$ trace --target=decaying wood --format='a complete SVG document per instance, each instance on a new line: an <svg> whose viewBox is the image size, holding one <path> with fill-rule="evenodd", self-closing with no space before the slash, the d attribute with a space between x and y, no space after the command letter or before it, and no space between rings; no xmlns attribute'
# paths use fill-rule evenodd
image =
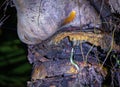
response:
<svg viewBox="0 0 120 87"><path fill-rule="evenodd" d="M61 87L60 84L63 87L67 86L68 87L73 87L76 85L82 86L87 85L93 85L99 87L100 87L101 84L105 76L107 75L107 71L104 67L100 68L101 66L99 62L97 61L98 59L91 55L90 57L89 55L87 61L90 63L85 63L83 60L80 50L79 50L75 48L74 59L78 65L80 69L80 71L77 70L75 66L71 64L70 60L70 56L71 44L70 46L71 41L65 39L67 38L67 37L63 39L59 43L55 45L53 44L50 45L48 40L49 47L48 45L47 47L47 41L45 46L45 43L44 46L40 44L31 46L30 44L29 49L30 53L29 54L29 59L31 63L34 63L32 75L31 81L28 82L28 87L33 87L31 86L40 87L45 87L43 86L51 87L49 86ZM87 46L84 47L83 50L85 53L84 49L85 49L90 46L88 46L86 43ZM93 51L90 52L90 54L96 50L96 48L93 48ZM66 85L61 83L65 81L66 78ZM45 56L45 58L40 56ZM60 47L63 46L64 48ZM62 51L65 50L67 51ZM89 83L92 82L94 83ZM50 55L49 53L50 51ZM69 48L66 48L67 47ZM64 53L61 53L62 52ZM86 56L86 53L85 54ZM69 55L66 55L67 54Z"/></svg>
<svg viewBox="0 0 120 87"><path fill-rule="evenodd" d="M29 87L33 87L31 86L40 87L45 87L41 85L46 85L47 87L51 87L50 83L51 84L55 85L54 86L55 87L59 86L57 85L62 85L62 87L66 87L65 86L68 85L67 87L74 87L76 84L81 85L81 86L86 84L87 85L91 85L95 84L94 85L98 83L100 85L102 81L103 78L107 75L107 71L106 70L102 68L100 70L100 66L98 64L94 65L90 64L85 64L87 63L83 62L78 63L79 66L81 70L79 71L77 71L75 67L67 60L68 61L62 60L63 61L59 60L60 61L56 61L46 62L35 65L32 76L32 81L30 82L28 82ZM66 81L66 85L65 84L61 84L59 83L67 78L71 80ZM89 81L93 81L91 80L95 81L93 83L89 83ZM34 86L36 82L37 85L39 84L39 86ZM54 82L58 82L55 84L54 83ZM96 76L100 75L99 76L99 77ZM44 82L45 80L46 84ZM61 77L61 81L60 79ZM78 83L77 81L78 79ZM98 87L100 87L99 85ZM89 75L91 76L88 76ZM85 80L82 80L83 79ZM49 81L50 80L52 81ZM72 84L69 84L70 83Z"/></svg>
<svg viewBox="0 0 120 87"><path fill-rule="evenodd" d="M112 49L118 51L120 51L120 46L116 44L115 39L114 32L110 33L101 32L101 31L94 29L96 30L92 30L97 32L82 32L76 31L78 32L65 32L58 34L54 37L53 38L52 43L55 44L59 43L63 38L68 37L70 37L68 38L72 41L78 41L76 40L83 42L88 42L96 46L100 46L102 49L106 49L106 50L110 49L111 45L112 47ZM113 41L113 46L112 43L112 39Z"/></svg>
<svg viewBox="0 0 120 87"><path fill-rule="evenodd" d="M32 75L32 81L36 81L38 79L42 79L49 78L53 77L62 76L64 77L73 75L78 74L83 72L77 70L76 67L71 64L69 60L60 60L58 61L51 61L38 64L38 63L35 64L34 69ZM97 72L101 73L104 78L107 74L107 71L105 69L101 69L99 68L100 66L96 64L97 65L93 65L94 66L94 69L98 71ZM92 64L86 64L83 62L84 63L80 62L80 63L78 62L79 67L82 69L86 67L89 67L89 69L92 65Z"/></svg>
<svg viewBox="0 0 120 87"><path fill-rule="evenodd" d="M28 45L28 59L31 64L33 64L33 70L30 81L28 81L28 87L86 87L84 86L93 87L101 87L103 81L107 75L109 75L109 69L107 69L108 66L115 67L112 65L119 65L119 63L115 64L112 62L107 63L106 60L112 61L115 56L116 62L119 59L118 54L120 51L120 41L115 37L119 37L117 33L118 33L119 27L118 28L119 23L116 21L111 13L116 11L120 14L120 10L119 6L120 4L119 0L109 0L108 4L108 0L71 0L55 0L54 2L51 0L13 0L16 6L18 14L17 13L18 19L18 34L21 40L26 43L33 45ZM74 53L72 62L71 61L71 49L74 48L73 55ZM76 63L79 69L75 68ZM120 76L114 72L112 72L116 75ZM69 16L73 13L71 12L75 13L71 16ZM118 78L119 85L120 83ZM110 10L109 4L111 8Z"/></svg>

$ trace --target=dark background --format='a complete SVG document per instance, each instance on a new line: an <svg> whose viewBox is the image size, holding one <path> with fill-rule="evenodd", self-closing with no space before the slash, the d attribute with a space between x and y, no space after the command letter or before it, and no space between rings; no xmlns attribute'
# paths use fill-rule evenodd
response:
<svg viewBox="0 0 120 87"><path fill-rule="evenodd" d="M30 65L28 60L27 59L27 46L20 41L17 34L17 23L16 10L13 4L12 2L11 4L11 0L0 0L0 87L26 87L26 84L29 79L30 81L31 69L31 65Z"/></svg>

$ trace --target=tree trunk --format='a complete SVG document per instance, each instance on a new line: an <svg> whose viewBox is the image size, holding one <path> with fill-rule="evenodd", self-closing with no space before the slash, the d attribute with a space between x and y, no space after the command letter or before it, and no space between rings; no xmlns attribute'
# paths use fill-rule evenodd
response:
<svg viewBox="0 0 120 87"><path fill-rule="evenodd" d="M119 28L120 22L116 22L119 18L112 15L112 12L120 12L119 4L120 4L119 0L110 0L108 4L108 0L104 1L105 0L81 0L77 1L77 0L73 1L73 0L68 1L64 0L55 0L55 2L48 0L29 0L31 1L23 0L13 0L16 6L18 14L18 33L22 41L28 44L28 59L31 64L33 64L33 69L31 77L31 80L27 82L28 87L90 87L115 86L120 86L120 40L119 35L120 33ZM37 6L39 2L43 3L41 7ZM39 23L43 23L41 26L37 27ZM54 20L54 24L52 21L50 20ZM31 13L35 11L35 13ZM23 18L27 18L26 20ZM32 18L34 21L33 23ZM115 79L116 81L112 80Z"/></svg>

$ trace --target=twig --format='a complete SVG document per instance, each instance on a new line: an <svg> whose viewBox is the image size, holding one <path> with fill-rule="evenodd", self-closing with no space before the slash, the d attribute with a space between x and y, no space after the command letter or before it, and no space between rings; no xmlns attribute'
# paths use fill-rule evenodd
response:
<svg viewBox="0 0 120 87"><path fill-rule="evenodd" d="M91 48L89 50L86 55L86 61L87 63L87 59L89 54L93 48L94 47L94 43Z"/></svg>
<svg viewBox="0 0 120 87"><path fill-rule="evenodd" d="M100 67L102 68L107 59L110 54L111 50L112 51L114 43L114 35L116 28L113 30L112 37L112 39L110 48L106 56L104 61L103 62L102 66Z"/></svg>

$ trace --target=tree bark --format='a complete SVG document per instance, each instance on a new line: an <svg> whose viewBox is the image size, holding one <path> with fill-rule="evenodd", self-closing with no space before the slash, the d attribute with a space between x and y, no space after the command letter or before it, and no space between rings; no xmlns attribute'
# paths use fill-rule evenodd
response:
<svg viewBox="0 0 120 87"><path fill-rule="evenodd" d="M109 0L109 3L111 7L111 11L114 13L118 12L120 15L120 0Z"/></svg>
<svg viewBox="0 0 120 87"><path fill-rule="evenodd" d="M116 11L120 13L120 0L88 0L81 0L77 1L69 0L71 1L61 0L55 0L55 2L48 0L44 0L43 7L39 8L38 4L40 0L30 0L29 4L27 0L14 0L18 13L18 20L21 24L20 23L18 34L20 33L22 35L19 37L23 37L24 32L27 37L24 36L25 43L29 44L28 45L28 59L31 64L33 64L33 69L31 77L31 80L27 82L28 87L87 87L102 87L104 83L106 87L111 85L116 86L120 86L120 80L119 76L120 70L119 66L120 52L119 28L120 23L116 21L116 20L112 13ZM66 18L70 18L70 11L74 11L78 13L75 19L67 23L66 22L67 26L62 26ZM43 24L37 28L36 27L40 20ZM51 35L47 35L51 32L49 29L55 31ZM105 84L107 80L114 82L111 84L109 83ZM35 16L35 21L33 22L28 19L33 19ZM44 29L48 29L46 33L43 33ZM36 10L36 13L32 13L32 10ZM45 39L42 38L41 35L45 35ZM112 80L116 79L117 84ZM111 79L106 79L107 75ZM49 21L54 20L54 23ZM61 29L57 30L59 26ZM37 14L41 13L42 16ZM38 32L39 28L41 31ZM53 27L49 27L49 25L52 26ZM27 18L26 20L23 18ZM37 23L35 22L37 19ZM30 23L29 25L26 23Z"/></svg>

